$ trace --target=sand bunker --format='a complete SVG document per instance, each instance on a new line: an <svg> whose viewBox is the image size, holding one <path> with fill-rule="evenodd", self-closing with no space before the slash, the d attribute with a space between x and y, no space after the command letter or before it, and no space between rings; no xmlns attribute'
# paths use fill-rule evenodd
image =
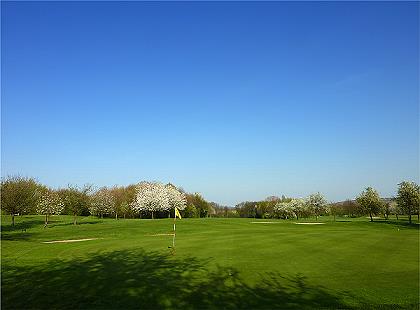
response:
<svg viewBox="0 0 420 310"><path fill-rule="evenodd" d="M325 224L325 223L311 222L313 223L310 222L306 222L308 223L296 223L294 224L307 225L318 225Z"/></svg>
<svg viewBox="0 0 420 310"><path fill-rule="evenodd" d="M50 241L42 242L43 243L47 244L56 243L67 243L78 242L94 240L101 239L99 238L87 238L85 239L81 239L65 240Z"/></svg>

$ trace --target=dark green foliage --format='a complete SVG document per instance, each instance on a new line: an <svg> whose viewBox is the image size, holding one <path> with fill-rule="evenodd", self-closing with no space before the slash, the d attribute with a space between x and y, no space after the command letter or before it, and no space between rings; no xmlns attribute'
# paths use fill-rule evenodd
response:
<svg viewBox="0 0 420 310"><path fill-rule="evenodd" d="M187 206L183 211L183 216L187 218L194 218L198 217L197 214L197 210L195 206L193 205L187 205Z"/></svg>
<svg viewBox="0 0 420 310"><path fill-rule="evenodd" d="M196 208L198 217L208 217L209 215L210 209L210 205L200 194L196 193L194 194L186 194L187 204L187 206L193 205Z"/></svg>
<svg viewBox="0 0 420 310"><path fill-rule="evenodd" d="M1 207L2 211L12 216L12 225L14 225L14 214L25 214L36 213L36 208L38 196L37 193L43 189L45 189L45 187L39 184L35 179L31 178L24 177L18 176L11 176L1 180Z"/></svg>
<svg viewBox="0 0 420 310"><path fill-rule="evenodd" d="M246 201L248 202L242 202L236 205L235 208L240 217L245 218L250 218L257 217L257 211L258 205L257 207L257 202L252 202Z"/></svg>

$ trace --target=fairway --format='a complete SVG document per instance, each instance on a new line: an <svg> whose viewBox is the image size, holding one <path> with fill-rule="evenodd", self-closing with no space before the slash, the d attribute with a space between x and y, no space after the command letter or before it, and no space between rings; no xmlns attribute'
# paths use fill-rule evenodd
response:
<svg viewBox="0 0 420 310"><path fill-rule="evenodd" d="M170 255L172 219L148 220L131 219L119 220L84 217L77 226L71 225L71 216L54 216L49 228L43 229L43 218L39 216L19 217L15 229L9 226L8 217L3 216L2 235L2 309L57 308L61 309L84 308L169 308L247 308L297 308L375 308L381 305L392 307L396 305L406 308L417 308L419 287L419 250L418 225L407 226L402 223L368 222L363 219L332 222L324 219L324 225L295 225L296 221L274 220L261 220L259 225L254 224L259 220L241 219L183 219L177 222L176 256ZM83 242L44 243L53 241L91 239Z"/></svg>

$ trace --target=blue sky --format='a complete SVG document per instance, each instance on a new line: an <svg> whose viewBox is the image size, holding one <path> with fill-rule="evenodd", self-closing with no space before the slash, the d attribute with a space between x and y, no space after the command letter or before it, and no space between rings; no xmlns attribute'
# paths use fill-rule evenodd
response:
<svg viewBox="0 0 420 310"><path fill-rule="evenodd" d="M206 199L229 205L246 200L258 200L270 195L303 196L321 190L330 201L352 198L368 186L374 186L384 197L395 194L397 183L405 179L419 181L419 2L195 2L2 2L2 39L2 116L2 176L13 174L32 176L53 187L70 184L124 185L144 180L170 181L188 191L202 193Z"/></svg>

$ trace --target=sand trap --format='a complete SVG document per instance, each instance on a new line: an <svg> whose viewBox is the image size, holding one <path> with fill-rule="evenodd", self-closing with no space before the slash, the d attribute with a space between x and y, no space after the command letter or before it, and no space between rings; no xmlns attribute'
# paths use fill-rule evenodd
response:
<svg viewBox="0 0 420 310"><path fill-rule="evenodd" d="M317 225L326 224L324 223L313 222L313 223L310 222L306 223L296 223L294 224L305 225Z"/></svg>
<svg viewBox="0 0 420 310"><path fill-rule="evenodd" d="M42 242L43 243L47 244L56 243L67 243L78 242L94 240L101 239L99 238L88 238L86 239L81 239L65 240L50 241Z"/></svg>
<svg viewBox="0 0 420 310"><path fill-rule="evenodd" d="M170 234L168 233L166 234L160 234L146 235L147 236L172 236L175 234L171 233Z"/></svg>
<svg viewBox="0 0 420 310"><path fill-rule="evenodd" d="M256 223L267 224L276 223L280 223L278 222L267 222L257 221L255 222L249 222L252 223Z"/></svg>

